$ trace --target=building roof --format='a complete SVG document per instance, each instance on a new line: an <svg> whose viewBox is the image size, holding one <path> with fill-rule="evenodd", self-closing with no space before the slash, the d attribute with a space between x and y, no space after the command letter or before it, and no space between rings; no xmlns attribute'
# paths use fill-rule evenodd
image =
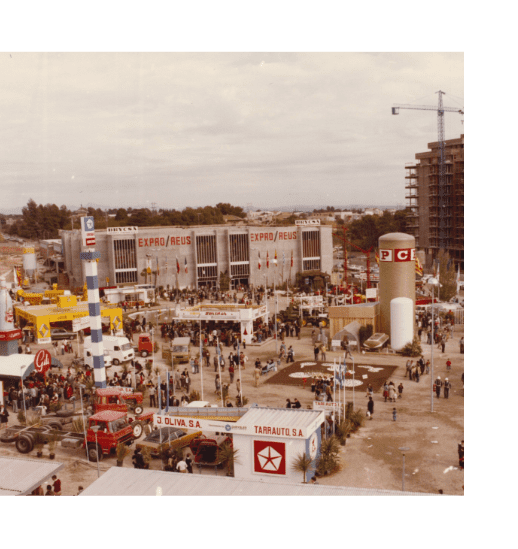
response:
<svg viewBox="0 0 518 549"><path fill-rule="evenodd" d="M434 494L394 491L369 489L335 486L286 483L269 483L261 480L239 479L223 476L201 475L191 474L183 475L154 470L142 470L123 467L112 467L79 495L81 496L108 496L112 495L131 496L156 496L158 487L164 496L297 496L387 496L404 495L411 496L438 495Z"/></svg>
<svg viewBox="0 0 518 549"><path fill-rule="evenodd" d="M34 369L34 355L24 354L14 354L7 356L0 356L0 378L4 377L15 378L19 379L22 375L24 380Z"/></svg>
<svg viewBox="0 0 518 549"><path fill-rule="evenodd" d="M117 411L105 410L91 416L89 418L98 421L113 421L121 418L126 417L126 413L121 411Z"/></svg>
<svg viewBox="0 0 518 549"><path fill-rule="evenodd" d="M45 481L64 467L63 463L38 459L0 457L0 495L26 495L30 493Z"/></svg>
<svg viewBox="0 0 518 549"><path fill-rule="evenodd" d="M246 432L253 433L253 426L281 426L288 429L305 430L309 429L313 430L323 422L325 417L323 412L315 410L276 408L270 408L252 407L244 416L237 421L236 426L247 427Z"/></svg>

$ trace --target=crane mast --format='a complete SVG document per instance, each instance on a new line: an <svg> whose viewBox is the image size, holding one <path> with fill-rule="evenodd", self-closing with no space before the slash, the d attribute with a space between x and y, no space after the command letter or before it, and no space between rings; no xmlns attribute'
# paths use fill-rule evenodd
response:
<svg viewBox="0 0 518 549"><path fill-rule="evenodd" d="M442 96L446 93L440 90L438 92L438 106L415 105L401 104L392 106L392 115L399 115L399 109L422 110L432 110L437 112L438 122L438 141L439 147L438 170L437 200L438 214L438 248L445 250L448 246L448 229L446 219L446 211L450 204L449 197L446 188L445 149L444 112L456 112L463 115L465 110L451 107L444 107Z"/></svg>

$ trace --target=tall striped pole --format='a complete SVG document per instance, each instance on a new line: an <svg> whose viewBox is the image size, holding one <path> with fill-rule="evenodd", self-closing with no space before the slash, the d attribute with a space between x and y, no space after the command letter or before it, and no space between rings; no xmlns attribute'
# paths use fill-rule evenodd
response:
<svg viewBox="0 0 518 549"><path fill-rule="evenodd" d="M104 359L104 352L102 336L102 328L97 268L97 259L100 258L100 253L94 250L95 242L94 217L81 217L81 229L83 242L83 246L89 247L89 251L81 252L80 257L85 263L85 271L87 288L91 335L91 349L94 369L93 373L95 387L100 388L106 388L106 375Z"/></svg>

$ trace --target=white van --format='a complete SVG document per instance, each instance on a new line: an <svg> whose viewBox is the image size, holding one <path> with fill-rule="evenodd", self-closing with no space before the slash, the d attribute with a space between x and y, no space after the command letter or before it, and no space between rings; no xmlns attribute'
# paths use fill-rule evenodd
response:
<svg viewBox="0 0 518 549"><path fill-rule="evenodd" d="M93 369L93 358L91 350L89 348L85 348L84 351L84 364L89 367ZM108 351L105 348L104 353L104 359L105 367L108 368L112 366L112 359Z"/></svg>
<svg viewBox="0 0 518 549"><path fill-rule="evenodd" d="M112 360L113 365L117 365L134 359L135 353L127 337L109 336L103 336L103 346L105 351L107 351ZM85 349L91 348L91 336L87 336L84 341Z"/></svg>

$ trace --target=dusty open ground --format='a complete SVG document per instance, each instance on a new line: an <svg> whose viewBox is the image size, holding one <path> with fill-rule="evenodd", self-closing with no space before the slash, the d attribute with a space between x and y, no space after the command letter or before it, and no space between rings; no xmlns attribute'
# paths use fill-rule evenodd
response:
<svg viewBox="0 0 518 549"><path fill-rule="evenodd" d="M434 413L430 411L430 375L423 375L419 384L404 377L406 358L391 354L353 354L357 364L379 367L392 367L388 378L398 386L401 381L404 385L403 398L396 403L384 402L380 389L375 388L374 399L375 403L374 418L349 439L341 451L342 469L333 475L321 478L319 482L323 484L383 489L402 489L402 455L398 448L407 447L406 462L405 489L409 491L436 493L441 489L446 494L463 495L464 472L458 468L457 445L464 437L464 402L461 375L464 370L464 356L459 353L459 340L463 332L461 326L456 328L454 339L447 342L445 354L434 348L435 376L448 377L453 386L448 400L434 398ZM272 407L284 407L286 398L298 398L304 408L312 405L312 394L308 385L305 390L301 384L288 385L271 383L277 374L272 372L260 378L259 387L254 387L254 361L258 357L264 360L275 355L275 344L273 340L260 347L247 347L246 354L249 359L246 370L242 371L243 391L249 402ZM64 495L76 494L79 485L86 487L98 477L96 463L88 463L81 452L58 448L56 458L66 465L61 474ZM287 337L286 343L294 347L296 360L314 362L311 328L303 328L301 340ZM212 365L203 369L203 397L214 404L218 403L214 383L215 373ZM354 398L356 407L366 411L365 384L356 388ZM22 457L12 445L0 443L0 454ZM101 473L117 461L114 455L102 460L100 465ZM201 390L201 374L191 375L192 389ZM339 353L327 352L327 363L340 357ZM430 358L430 346L422 344L425 359ZM239 376L237 372L230 393L232 398L237 395L235 381ZM165 373L165 366L156 355L155 363ZM446 357L452 361L452 371L446 372ZM229 374L225 369L222 382L229 383ZM397 408L397 422L392 420L392 409ZM154 460L150 468L160 468L160 461ZM283 361L280 373L286 368L294 368ZM71 361L72 355L64 356L65 366ZM16 416L11 414L9 424L16 424ZM131 460L127 458L124 466L131 467ZM202 474L213 474L211 470L204 469ZM227 357L232 348L224 348ZM348 391L348 399L352 400L352 392ZM113 368L107 372L112 376Z"/></svg>

